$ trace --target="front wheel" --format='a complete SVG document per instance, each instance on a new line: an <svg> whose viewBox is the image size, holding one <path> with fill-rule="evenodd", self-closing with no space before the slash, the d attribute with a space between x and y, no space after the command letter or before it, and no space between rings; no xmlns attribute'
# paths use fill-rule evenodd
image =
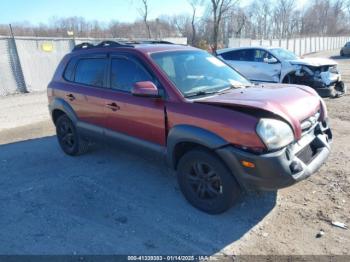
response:
<svg viewBox="0 0 350 262"><path fill-rule="evenodd" d="M344 56L344 53L341 49L340 54L340 56Z"/></svg>
<svg viewBox="0 0 350 262"><path fill-rule="evenodd" d="M238 199L240 195L240 188L232 174L218 157L214 154L208 151L201 149L194 149L187 153L180 159L177 170L177 175L180 188L187 200L195 207L209 214L217 214L222 213L229 209Z"/></svg>
<svg viewBox="0 0 350 262"><path fill-rule="evenodd" d="M56 130L58 141L63 151L67 154L73 156L79 155L85 153L88 149L88 141L83 138L79 135L75 126L68 116L64 115L63 115L58 118L58 119L56 123Z"/></svg>
<svg viewBox="0 0 350 262"><path fill-rule="evenodd" d="M294 78L292 74L287 74L289 75L286 75L282 82L284 84L293 84L294 82Z"/></svg>

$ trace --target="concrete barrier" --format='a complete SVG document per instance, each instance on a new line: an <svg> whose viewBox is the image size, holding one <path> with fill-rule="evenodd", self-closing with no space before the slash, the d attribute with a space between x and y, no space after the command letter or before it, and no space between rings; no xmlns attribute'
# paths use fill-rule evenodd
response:
<svg viewBox="0 0 350 262"><path fill-rule="evenodd" d="M264 46L279 47L287 49L295 53L300 56L310 53L322 51L338 49L344 46L346 42L350 41L350 36L346 36L328 37L304 37L300 38L278 39L263 39L233 38L229 39L229 47L234 48L238 47L255 46Z"/></svg>

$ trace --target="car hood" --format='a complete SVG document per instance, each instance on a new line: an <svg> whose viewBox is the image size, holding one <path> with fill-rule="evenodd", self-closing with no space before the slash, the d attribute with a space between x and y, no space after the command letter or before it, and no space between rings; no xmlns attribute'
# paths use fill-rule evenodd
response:
<svg viewBox="0 0 350 262"><path fill-rule="evenodd" d="M253 108L263 110L279 116L287 121L292 127L297 138L301 138L301 122L314 114L321 109L321 104L320 98L314 90L306 86L274 84L266 84L253 87L241 89L232 89L227 92L213 96L197 99L194 102L235 108Z"/></svg>
<svg viewBox="0 0 350 262"><path fill-rule="evenodd" d="M315 67L326 66L332 66L337 65L337 61L336 63L334 60L323 58L301 58L293 60L289 60L287 61L294 65L306 65Z"/></svg>

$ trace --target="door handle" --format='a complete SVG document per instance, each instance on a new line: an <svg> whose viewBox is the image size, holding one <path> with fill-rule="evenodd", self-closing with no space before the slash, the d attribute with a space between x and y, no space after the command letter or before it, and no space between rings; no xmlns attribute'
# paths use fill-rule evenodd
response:
<svg viewBox="0 0 350 262"><path fill-rule="evenodd" d="M76 99L74 95L72 94L68 94L67 97L70 101L72 101Z"/></svg>
<svg viewBox="0 0 350 262"><path fill-rule="evenodd" d="M120 109L120 107L115 103L110 103L112 104L108 104L105 106L113 111L121 110Z"/></svg>

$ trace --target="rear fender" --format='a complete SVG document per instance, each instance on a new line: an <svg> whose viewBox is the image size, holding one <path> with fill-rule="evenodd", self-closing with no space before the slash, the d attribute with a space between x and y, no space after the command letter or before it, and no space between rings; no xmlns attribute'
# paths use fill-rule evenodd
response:
<svg viewBox="0 0 350 262"><path fill-rule="evenodd" d="M53 121L53 113L55 110L59 110L65 113L71 120L74 124L77 124L78 120L78 118L72 107L63 99L61 98L54 98L51 102L50 101L49 108Z"/></svg>

